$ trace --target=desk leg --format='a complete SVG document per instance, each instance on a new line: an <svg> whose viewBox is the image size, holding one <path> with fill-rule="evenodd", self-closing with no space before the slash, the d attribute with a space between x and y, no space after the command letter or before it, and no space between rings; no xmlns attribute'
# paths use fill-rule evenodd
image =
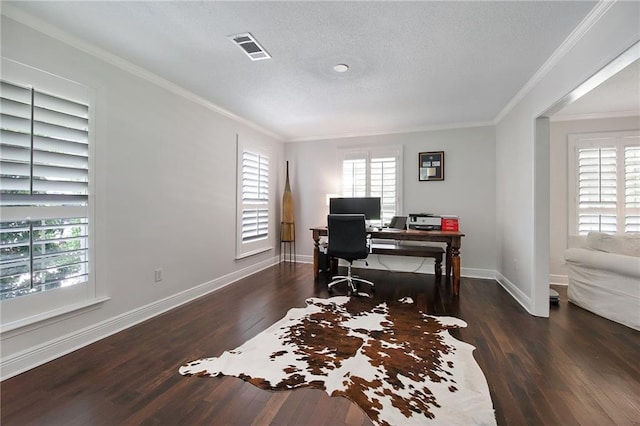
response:
<svg viewBox="0 0 640 426"><path fill-rule="evenodd" d="M313 233L314 246L313 253L313 275L315 280L317 280L319 276L319 244L320 236L318 231L314 230Z"/></svg>
<svg viewBox="0 0 640 426"><path fill-rule="evenodd" d="M459 296L460 280L460 240L453 242L451 249L451 261L453 272L453 296Z"/></svg>

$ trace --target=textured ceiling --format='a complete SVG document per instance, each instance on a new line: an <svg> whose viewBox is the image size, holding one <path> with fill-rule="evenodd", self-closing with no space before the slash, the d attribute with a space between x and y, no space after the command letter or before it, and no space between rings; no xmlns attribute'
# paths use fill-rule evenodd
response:
<svg viewBox="0 0 640 426"><path fill-rule="evenodd" d="M400 132L492 121L570 34L596 4L588 1L448 2L202 2L188 1L130 2L2 1L13 7L43 20L77 38L108 51L288 140L300 140L338 136ZM252 33L273 58L253 63L227 36L244 32ZM338 63L349 64L349 73L337 74L331 68Z"/></svg>

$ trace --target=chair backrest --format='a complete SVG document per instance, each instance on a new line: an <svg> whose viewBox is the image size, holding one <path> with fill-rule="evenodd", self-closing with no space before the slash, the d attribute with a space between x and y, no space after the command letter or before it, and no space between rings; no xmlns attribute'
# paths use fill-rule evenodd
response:
<svg viewBox="0 0 640 426"><path fill-rule="evenodd" d="M330 214L328 217L328 244L327 253L329 256L341 258L349 261L367 258L369 250L367 244L367 236L365 220L365 216L361 214Z"/></svg>

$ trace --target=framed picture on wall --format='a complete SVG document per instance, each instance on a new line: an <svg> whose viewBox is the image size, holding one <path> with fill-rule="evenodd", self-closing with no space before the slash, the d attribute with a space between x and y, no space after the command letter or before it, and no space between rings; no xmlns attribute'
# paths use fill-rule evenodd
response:
<svg viewBox="0 0 640 426"><path fill-rule="evenodd" d="M439 151L435 152L420 152L418 164L419 166L419 181L431 181L444 180L444 151Z"/></svg>

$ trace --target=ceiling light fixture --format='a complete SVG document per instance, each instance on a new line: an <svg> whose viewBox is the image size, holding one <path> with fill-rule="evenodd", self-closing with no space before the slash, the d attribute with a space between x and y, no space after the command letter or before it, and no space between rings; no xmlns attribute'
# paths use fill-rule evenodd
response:
<svg viewBox="0 0 640 426"><path fill-rule="evenodd" d="M333 68L335 72L340 73L344 73L348 71L349 70L349 66L345 64L338 64L333 67Z"/></svg>

